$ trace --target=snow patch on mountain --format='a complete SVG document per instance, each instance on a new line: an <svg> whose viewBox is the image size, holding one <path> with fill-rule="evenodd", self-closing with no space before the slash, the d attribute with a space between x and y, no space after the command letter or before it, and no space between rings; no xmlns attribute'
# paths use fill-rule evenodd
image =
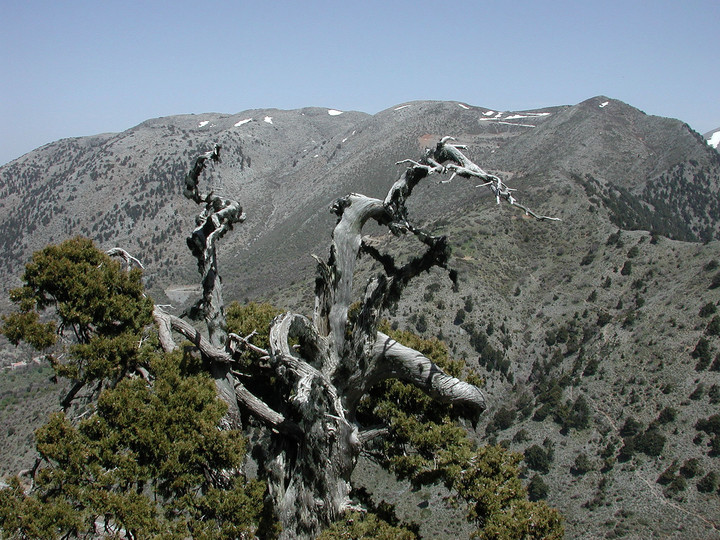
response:
<svg viewBox="0 0 720 540"><path fill-rule="evenodd" d="M489 111L482 114L486 117L484 118L479 118L479 121L492 121L499 124L533 128L537 125L514 122L515 120L526 119L535 119L548 116L552 113L544 112L532 112L512 113Z"/></svg>
<svg viewBox="0 0 720 540"><path fill-rule="evenodd" d="M200 123L199 121L198 127L201 128L207 126L209 123L209 121L201 121Z"/></svg>
<svg viewBox="0 0 720 540"><path fill-rule="evenodd" d="M720 129L719 129L712 133L711 133L707 139L707 143L714 148L718 149L720 144Z"/></svg>
<svg viewBox="0 0 720 540"><path fill-rule="evenodd" d="M273 124L273 120L271 116L265 116L263 121L269 124Z"/></svg>
<svg viewBox="0 0 720 540"><path fill-rule="evenodd" d="M327 113L331 116L337 116L343 114L343 111L341 111L333 109L329 109Z"/></svg>
<svg viewBox="0 0 720 540"><path fill-rule="evenodd" d="M243 125L252 121L252 118L249 118L241 120L234 124L234 127L239 127Z"/></svg>

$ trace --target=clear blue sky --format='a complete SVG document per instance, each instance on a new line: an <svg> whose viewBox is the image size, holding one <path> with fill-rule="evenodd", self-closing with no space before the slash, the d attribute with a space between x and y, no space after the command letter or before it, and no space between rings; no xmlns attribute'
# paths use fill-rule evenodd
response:
<svg viewBox="0 0 720 540"><path fill-rule="evenodd" d="M519 110L577 103L600 93L626 102L651 114L680 118L701 133L720 127L720 46L720 0L607 0L603 2L573 1L476 0L228 1L0 0L0 165L58 138L122 131L150 118L175 114L213 112L234 113L253 108L294 108L316 106L373 113L406 101L418 99L455 100L499 110Z"/></svg>

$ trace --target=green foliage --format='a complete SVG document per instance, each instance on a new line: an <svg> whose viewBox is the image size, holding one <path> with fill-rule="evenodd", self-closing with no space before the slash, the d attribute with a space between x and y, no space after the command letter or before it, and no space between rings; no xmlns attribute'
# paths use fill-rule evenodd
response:
<svg viewBox="0 0 720 540"><path fill-rule="evenodd" d="M594 357L589 360L583 372L582 376L592 376L596 374L600 362L598 358Z"/></svg>
<svg viewBox="0 0 720 540"><path fill-rule="evenodd" d="M720 481L720 475L714 471L711 471L698 481L697 486L698 491L705 493L710 493L716 490Z"/></svg>
<svg viewBox="0 0 720 540"><path fill-rule="evenodd" d="M551 448L545 449L536 444L535 444L525 450L524 455L524 461L530 469L543 473L548 473L553 460L553 452Z"/></svg>
<svg viewBox="0 0 720 540"><path fill-rule="evenodd" d="M672 422L676 419L677 415L677 410L671 407L666 407L659 413L657 421L661 424L667 424Z"/></svg>
<svg viewBox="0 0 720 540"><path fill-rule="evenodd" d="M595 258L596 252L591 250L591 251L586 254L583 258L580 263L581 266L585 266L589 265L593 262Z"/></svg>
<svg viewBox="0 0 720 540"><path fill-rule="evenodd" d="M55 337L63 331L72 343L66 347L63 362L50 356L56 374L103 389L82 420L73 420L58 412L36 432L36 448L43 462L34 479L34 490L27 495L16 481L0 493L0 537L52 538L92 534L97 522L104 523L106 535L117 536L122 528L128 537L199 538L235 538L254 534L265 524L263 498L265 487L261 482L246 482L235 474L244 457L245 445L240 432L217 429L227 406L217 399L213 380L203 372L199 360L188 354L158 354L156 337L148 329L152 319L152 301L144 296L140 270L127 270L84 238L77 238L36 252L24 271L23 286L10 294L19 311L3 319L2 332L13 342L25 341L43 350L54 345ZM139 366L147 376L138 377Z"/></svg>
<svg viewBox="0 0 720 540"><path fill-rule="evenodd" d="M717 308L715 304L711 302L709 302L704 305L700 308L698 315L704 318L716 313L717 312Z"/></svg>
<svg viewBox="0 0 720 540"><path fill-rule="evenodd" d="M594 469L592 463L588 457L585 453L581 453L576 456L573 465L570 470L572 474L576 476L581 476Z"/></svg>
<svg viewBox="0 0 720 540"><path fill-rule="evenodd" d="M674 462L664 470L660 475L656 481L662 485L669 485L673 480L676 476L678 470L678 466L677 462Z"/></svg>
<svg viewBox="0 0 720 540"><path fill-rule="evenodd" d="M717 384L713 384L708 392L708 394L709 400L711 404L716 404L720 403L720 388Z"/></svg>
<svg viewBox="0 0 720 540"><path fill-rule="evenodd" d="M566 432L573 428L580 430L589 427L590 423L590 408L585 397L581 395L572 403L569 401L556 412L556 420L561 424L563 432Z"/></svg>
<svg viewBox="0 0 720 540"><path fill-rule="evenodd" d="M460 326L469 334L471 344L476 352L479 353L478 363L489 371L498 370L507 376L510 365L509 360L505 359L502 351L495 349L488 340L488 336L494 332L494 328L489 324L486 331L477 328L475 324L471 322L467 322Z"/></svg>
<svg viewBox="0 0 720 540"><path fill-rule="evenodd" d="M687 482L683 476L675 476L669 483L663 492L666 497L671 497L678 494L680 492L685 490L687 486Z"/></svg>
<svg viewBox="0 0 720 540"><path fill-rule="evenodd" d="M58 331L69 331L75 343L68 347L68 360L62 363L53 356L53 366L57 375L85 382L107 379L117 381L137 366L138 343L141 339L145 328L152 320L152 301L144 296L140 270L125 271L121 264L96 248L89 239L75 238L56 246L51 245L34 254L22 277L24 285L11 291L10 297L19 310L3 319L2 333L14 344L24 341L41 350L47 349L55 343ZM40 322L47 308L53 308L58 321Z"/></svg>
<svg viewBox="0 0 720 540"><path fill-rule="evenodd" d="M684 463L680 469L680 474L684 477L688 479L698 476L703 472L701 464L699 458L688 458Z"/></svg>
<svg viewBox="0 0 720 540"><path fill-rule="evenodd" d="M376 386L364 401L358 415L361 422L367 425L383 423L389 426L391 432L384 440L383 453L387 465L401 478L407 479L415 486L442 481L454 493L455 498L468 504L468 518L478 526L477 537L485 538L561 538L563 529L561 519L558 513L543 502L532 502L527 499L527 492L520 479L517 464L522 457L498 446L476 447L463 428L453 421L461 412L450 406L439 404L412 386L391 379ZM419 351L453 376L460 376L464 368L464 362L449 360L446 345L435 339L423 339L411 333L393 331L385 326L382 330L398 341Z"/></svg>
<svg viewBox="0 0 720 540"><path fill-rule="evenodd" d="M269 347L269 332L270 324L275 317L283 312L268 303L258 303L252 302L242 305L237 302L233 302L226 307L226 320L228 331L239 335L242 337L247 337L253 334L250 340L254 345L267 350ZM242 358L248 360L251 355L247 355Z"/></svg>
<svg viewBox="0 0 720 540"><path fill-rule="evenodd" d="M246 482L239 478L229 481L217 477L217 471L237 469L244 457L244 442L239 432L218 430L217 426L227 407L218 400L212 379L200 372L195 359L175 352L171 355L153 355L145 360L154 379L152 386L140 378L127 378L101 393L95 413L75 425L62 413L55 414L36 434L37 450L46 465L36 476L36 490L28 496L17 489L1 493L7 503L17 510L15 519L0 513L0 529L6 533L49 538L72 531L92 531L95 520L102 518L140 538L167 533L169 538L232 538L255 531L263 513L264 484L257 482Z"/></svg>
<svg viewBox="0 0 720 540"><path fill-rule="evenodd" d="M720 317L716 315L711 319L706 328L705 333L710 336L716 336L720 335Z"/></svg>
<svg viewBox="0 0 720 540"><path fill-rule="evenodd" d="M340 540L344 539L349 540L371 539L380 540L412 540L417 537L412 531L400 526L394 526L379 518L375 514L369 513L361 514L357 512L351 512L340 521L334 524L319 535L316 540Z"/></svg>
<svg viewBox="0 0 720 540"><path fill-rule="evenodd" d="M629 416L626 420L623 426L620 430L620 435L624 437L629 437L634 436L638 434L642 431L643 425L639 422L633 417Z"/></svg>
<svg viewBox="0 0 720 540"><path fill-rule="evenodd" d="M667 438L658 430L652 427L651 427L643 433L635 437L635 448L639 451L649 456L654 457L660 456Z"/></svg>
<svg viewBox="0 0 720 540"><path fill-rule="evenodd" d="M712 360L712 350L709 341L703 336L700 338L691 354L693 358L698 360L698 362L695 369L699 371L706 369Z"/></svg>
<svg viewBox="0 0 720 540"><path fill-rule="evenodd" d="M642 424L630 416L626 420L623 426L620 430L620 434L624 439L624 444L618 456L618 460L623 461L629 460L635 452L642 452L649 456L654 457L660 456L667 438L659 431L657 424L653 423L644 431ZM674 414L672 408L667 412L661 413L661 416L666 419Z"/></svg>
<svg viewBox="0 0 720 540"><path fill-rule="evenodd" d="M692 400L696 401L702 399L705 393L705 386L703 383L699 383L695 390L690 394L689 398Z"/></svg>
<svg viewBox="0 0 720 540"><path fill-rule="evenodd" d="M516 418L516 411L513 409L507 409L506 407L502 407L497 410L492 419L488 424L486 428L486 433L493 433L500 430L504 430L511 427Z"/></svg>
<svg viewBox="0 0 720 540"><path fill-rule="evenodd" d="M696 423L695 428L699 431L703 431L709 434L720 435L720 414L716 414L711 416L706 419L699 419Z"/></svg>
<svg viewBox="0 0 720 540"><path fill-rule="evenodd" d="M521 455L508 452L498 446L487 446L477 450L465 469L458 474L453 485L459 496L469 502L469 517L481 526L475 535L482 539L519 539L562 538L563 534L562 522L558 513L543 502L532 502L525 498L525 490L518 476L517 463L521 460Z"/></svg>
<svg viewBox="0 0 720 540"><path fill-rule="evenodd" d="M541 476L536 474L531 479L527 487L528 491L528 497L530 501L537 501L542 500L547 498L548 492L548 487L547 485Z"/></svg>

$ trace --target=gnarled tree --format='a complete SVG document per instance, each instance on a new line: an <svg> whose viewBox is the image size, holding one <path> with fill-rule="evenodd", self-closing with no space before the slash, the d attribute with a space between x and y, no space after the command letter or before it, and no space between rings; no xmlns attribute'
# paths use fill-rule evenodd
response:
<svg viewBox="0 0 720 540"><path fill-rule="evenodd" d="M207 323L210 340L206 340L187 323L156 308L155 313L159 326L176 330L194 342L212 365L221 396L238 415L249 414L263 424L260 463L279 519L287 538L312 537L354 506L350 498L350 477L363 446L385 431L381 427L361 425L357 412L362 399L373 387L388 379L398 379L419 388L438 402L459 405L476 414L486 409L485 397L479 388L445 372L425 355L398 342L377 329L385 312L397 302L406 286L421 273L435 267L446 269L453 282L458 275L447 267L451 249L445 236L436 237L412 224L405 204L416 186L430 175L449 173L481 181L501 200L519 207L537 219L555 219L537 215L516 202L510 191L498 177L487 173L470 161L447 136L418 161L408 161L409 165L382 200L355 193L336 200L331 209L337 216L328 261L318 260L313 319L294 313L281 314L272 321L268 348L253 345L251 337L227 333L214 243L227 229L244 217L238 204L212 195L201 196L196 186L206 161L219 159L219 146L199 158L186 180L186 197L206 206L198 218L198 225L188 242L203 277L203 297L197 307ZM397 235L413 235L422 247L422 253L401 265L363 239L363 228L370 219ZM367 255L379 262L382 270L368 280L363 297L355 303L352 294L356 262L361 255ZM239 367L235 360L238 351L251 351L256 357L255 363ZM164 346L174 348L168 333ZM234 396L227 391L230 383L234 388Z"/></svg>
<svg viewBox="0 0 720 540"><path fill-rule="evenodd" d="M231 456L231 447L242 448L236 439L238 427L252 434L250 448L285 538L313 538L350 510L363 510L351 498L350 476L363 449L385 447L385 459L397 474L414 482L442 481L468 504L468 514L490 538L499 530L516 531L507 537L558 538L562 531L557 513L541 504L527 502L515 465L519 459L494 446L477 450L460 427L445 421L451 411L475 417L487 408L481 388L461 379L462 366L436 355L439 342L421 343L383 327L383 315L397 303L408 284L421 273L438 267L455 283L458 274L448 267L450 247L447 239L414 226L405 204L419 183L432 175L449 173L478 181L502 200L541 220L551 219L521 206L501 179L480 169L447 136L417 161L412 161L382 200L355 193L339 198L331 207L337 218L327 261L318 258L313 317L281 312L265 327L240 335L228 326L218 265L217 242L246 216L238 202L198 190L204 167L220 158L220 146L198 157L185 179L185 196L202 207L188 243L202 277L203 297L183 315L206 324L207 337L183 317L177 317L152 304L142 293L138 270L127 272L85 240L70 241L55 252L53 246L38 254L24 275L26 286L13 293L21 311L5 319L2 330L14 343L22 339L42 349L54 344L56 333L71 329L75 335L70 363L51 356L58 372L77 381L65 401L72 402L81 389L95 384L100 395L96 413L74 427L56 420L51 445L38 439L38 448L45 459L57 465L41 475L37 493L54 489L55 472L61 477L67 455L80 464L70 492L61 494L58 503L74 509L64 530L69 534L95 529L100 515L106 531L121 526L131 538L152 532L167 521L177 528L179 537L230 530L253 535L268 529L251 525L263 511L257 499L260 484L243 482L240 456ZM209 367L218 397L228 406L217 408L205 400L200 409L188 398L168 399L167 423L189 440L177 443L184 448L201 448L207 439L218 455L199 460L174 451L170 442L154 445L132 435L132 423L115 427L114 413L131 408L130 398L157 404L174 384L188 396L190 386L158 381L196 376L197 365ZM418 255L401 264L363 236L363 227L372 220L395 236L405 235L418 243ZM379 270L369 278L359 299L353 298L356 263L362 254L375 260ZM149 449L166 468L147 459L148 471L118 467L115 458ZM180 420L192 420L193 415L185 412L190 405L203 412L204 435L189 433ZM193 364L177 350L176 333L193 343L203 362ZM0 531L26 531L34 523L24 523L0 512ZM436 423L430 428L396 405L412 402ZM0 492L8 501L25 507L40 500L18 493ZM54 305L61 327L40 321L39 311ZM157 340L167 354L157 356L148 327L151 312L157 329ZM163 516L157 513L148 486L168 500ZM133 520L126 508L141 501L147 520ZM195 476L179 484L184 464L195 463ZM216 433L205 428L217 420L227 438L213 442ZM117 448L105 449L106 433L116 433ZM116 493L119 502L114 507L105 500L105 492ZM128 264L138 262L121 249L114 249ZM245 505L254 509L241 519L237 510ZM98 489L93 479L100 473L107 482ZM153 430L145 424L142 431L155 441ZM182 358L179 374L169 368ZM83 439L83 448L65 452ZM104 421L110 431L97 431ZM221 504L223 489L229 500ZM165 409L152 405L148 411Z"/></svg>

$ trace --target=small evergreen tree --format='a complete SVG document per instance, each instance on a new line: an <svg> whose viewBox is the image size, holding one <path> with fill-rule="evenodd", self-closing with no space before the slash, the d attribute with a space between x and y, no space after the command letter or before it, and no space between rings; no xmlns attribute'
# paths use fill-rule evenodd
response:
<svg viewBox="0 0 720 540"><path fill-rule="evenodd" d="M244 457L244 440L238 431L216 429L227 407L217 399L214 384L194 355L178 353L160 353L150 328L152 302L143 295L139 271L125 271L120 264L95 248L89 240L78 238L36 253L23 276L24 286L10 293L20 311L3 319L2 331L14 344L22 340L44 350L54 345L56 334L68 333L72 343L64 347L63 362L57 354L48 354L57 376L71 378L75 382L64 402L66 412L55 413L36 434L36 447L41 460L35 474L33 491L26 495L17 482L1 492L0 529L5 535L38 538L93 534L100 522L105 535L120 535L135 538L165 534L173 538L228 538L260 533L265 511L263 502L264 486L261 482L246 482L240 474L220 475L216 472L238 470ZM78 391L86 385L95 390L96 402L77 418L70 411ZM53 307L57 319L40 323L41 312Z"/></svg>

